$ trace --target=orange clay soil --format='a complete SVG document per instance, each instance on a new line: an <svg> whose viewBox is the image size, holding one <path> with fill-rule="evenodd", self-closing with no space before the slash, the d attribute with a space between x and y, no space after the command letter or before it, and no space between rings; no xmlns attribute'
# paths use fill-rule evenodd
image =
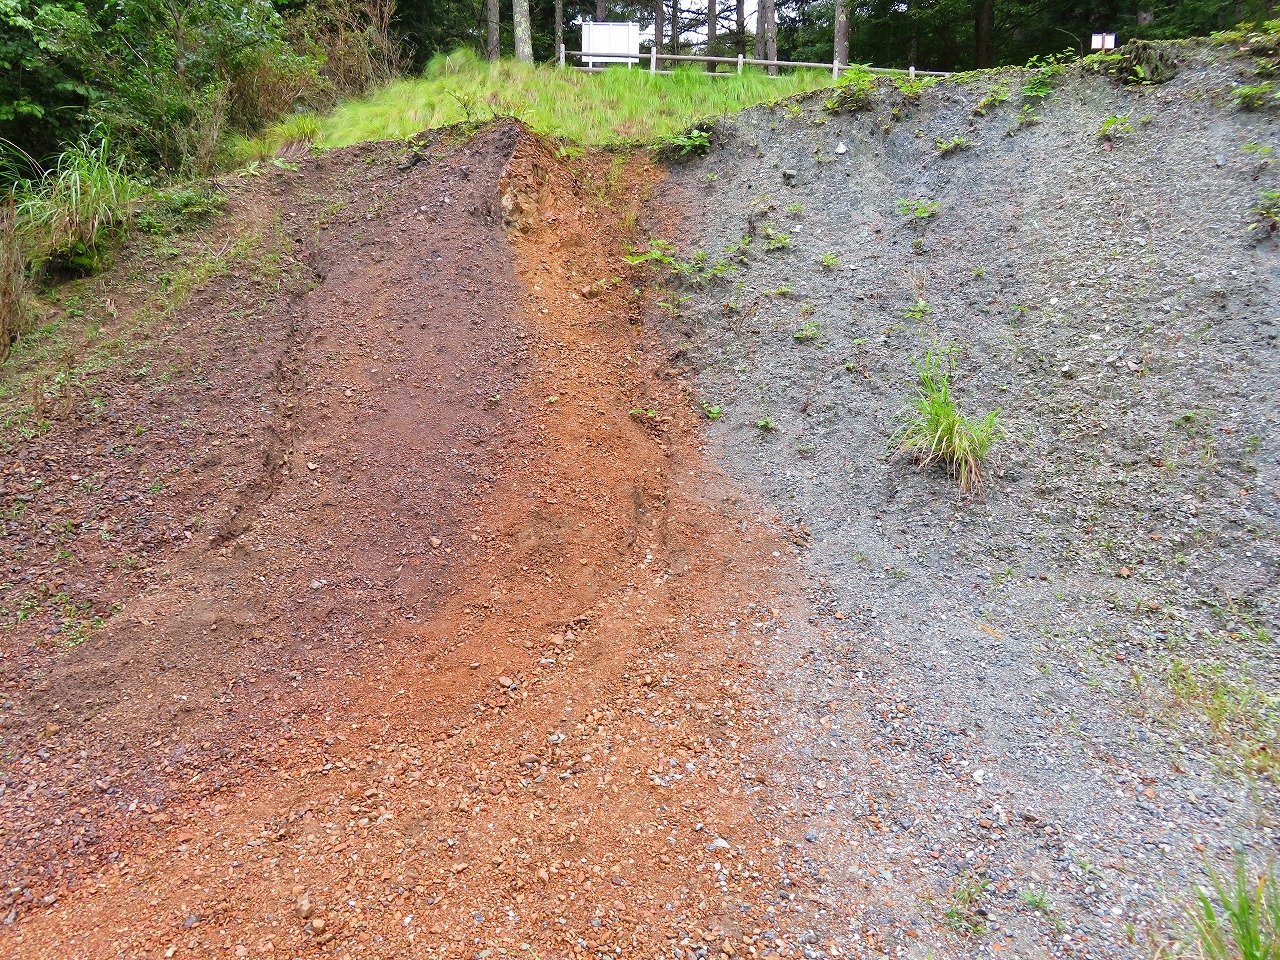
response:
<svg viewBox="0 0 1280 960"><path fill-rule="evenodd" d="M792 546L745 506L702 456L682 373L646 324L645 277L626 264L624 225L659 201L664 178L646 159L587 158L572 170L519 127L492 126L462 144L427 143L406 163L383 147L333 153L237 203L277 205L286 253L307 277L269 289L258 343L222 356L214 402L201 409L229 450L204 438L171 455L215 458L199 501L203 522L169 554L155 552L156 576L92 639L70 650L32 646L33 667L7 674L14 751L1 797L6 861L16 881L0 946L4 957L373 956L681 956L707 945L712 954L794 955L787 911L809 881L784 871L781 836L764 809L778 762L759 707L765 698L751 643L732 628L748 602L791 608ZM232 273L193 324L207 332L241 288L261 284Z"/></svg>

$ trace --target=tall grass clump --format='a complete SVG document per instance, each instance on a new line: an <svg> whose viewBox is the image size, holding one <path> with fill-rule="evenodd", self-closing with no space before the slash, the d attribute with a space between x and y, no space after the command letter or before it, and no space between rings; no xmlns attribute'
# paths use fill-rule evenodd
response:
<svg viewBox="0 0 1280 960"><path fill-rule="evenodd" d="M509 61L488 62L465 50L432 58L419 77L396 81L363 97L343 103L321 122L320 146L339 147L372 140L400 138L458 122L488 120L496 116L515 116L541 134L588 146L654 142L681 132L700 119L736 112L753 105L828 86L831 82L828 71L804 71L773 78L761 71L747 70L740 76L711 76L703 69L679 69L670 74L650 75L646 69L613 68L596 73Z"/></svg>
<svg viewBox="0 0 1280 960"><path fill-rule="evenodd" d="M892 440L898 449L912 454L922 468L938 463L947 467L962 493L980 490L982 483L981 464L994 443L1006 434L999 421L1000 407L978 420L971 420L958 409L952 397L950 379L955 370L952 350L931 350L922 359L915 361L918 377L915 400L900 414L901 423Z"/></svg>
<svg viewBox="0 0 1280 960"><path fill-rule="evenodd" d="M1270 867L1252 876L1242 856L1237 856L1232 877L1223 878L1210 869L1210 889L1195 887L1195 902L1191 911L1191 931L1184 944L1185 952L1202 960L1280 960L1280 894L1277 890L1274 870Z"/></svg>
<svg viewBox="0 0 1280 960"><path fill-rule="evenodd" d="M42 172L32 159L14 151L0 157L10 187L0 195L0 361L6 359L14 342L23 333L29 318L26 292L48 268L87 273L101 266L111 245L126 231L144 187L126 173L122 161L112 155L106 138L96 143L86 139L64 150L51 170ZM24 165L35 172L35 176L19 176Z"/></svg>
<svg viewBox="0 0 1280 960"><path fill-rule="evenodd" d="M122 160L112 155L109 141L105 138L95 143L87 138L67 148L59 157L53 169L36 178L17 181L13 189L17 210L18 232L24 237L28 262L38 267L48 264L77 271L90 271L99 267L108 248L127 228L144 187L127 173Z"/></svg>

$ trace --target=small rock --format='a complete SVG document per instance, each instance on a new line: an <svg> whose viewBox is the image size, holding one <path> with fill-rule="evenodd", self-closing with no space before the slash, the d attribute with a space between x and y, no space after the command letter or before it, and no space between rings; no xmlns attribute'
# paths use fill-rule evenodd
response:
<svg viewBox="0 0 1280 960"><path fill-rule="evenodd" d="M716 838L706 848L707 852L714 852L717 850L727 850L730 848L730 844L722 838Z"/></svg>
<svg viewBox="0 0 1280 960"><path fill-rule="evenodd" d="M848 149L844 142L840 140L834 152L838 155L842 155L846 153Z"/></svg>
<svg viewBox="0 0 1280 960"><path fill-rule="evenodd" d="M59 724L51 722L47 722L44 731L45 735L50 737L55 736L60 732L61 728Z"/></svg>
<svg viewBox="0 0 1280 960"><path fill-rule="evenodd" d="M318 590L325 586L326 581L319 579L315 579L310 582L309 587L312 590Z"/></svg>
<svg viewBox="0 0 1280 960"><path fill-rule="evenodd" d="M438 549L442 546L442 541L438 538L433 536L429 538L429 543L432 549Z"/></svg>
<svg viewBox="0 0 1280 960"><path fill-rule="evenodd" d="M509 688L516 685L516 682L508 676L502 675L497 678L497 683L504 688Z"/></svg>
<svg viewBox="0 0 1280 960"><path fill-rule="evenodd" d="M316 917L311 920L310 926L315 934L322 934L326 927L326 920L322 917Z"/></svg>
<svg viewBox="0 0 1280 960"><path fill-rule="evenodd" d="M304 895L298 902L296 906L296 913L299 918L305 920L311 917L314 911L313 903Z"/></svg>
<svg viewBox="0 0 1280 960"><path fill-rule="evenodd" d="M808 829L805 834L805 840L809 842L818 842L820 835L816 829Z"/></svg>

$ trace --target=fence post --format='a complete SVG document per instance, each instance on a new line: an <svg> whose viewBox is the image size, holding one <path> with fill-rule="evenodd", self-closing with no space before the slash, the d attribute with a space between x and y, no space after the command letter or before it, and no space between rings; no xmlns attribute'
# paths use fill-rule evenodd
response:
<svg viewBox="0 0 1280 960"><path fill-rule="evenodd" d="M832 70L832 79L834 81L839 79L839 71L840 65L838 56L833 59Z"/></svg>
<svg viewBox="0 0 1280 960"><path fill-rule="evenodd" d="M737 59L737 71L738 75L741 75L743 71L743 64L744 58L743 54L738 54Z"/></svg>
<svg viewBox="0 0 1280 960"><path fill-rule="evenodd" d="M649 71L651 75L656 74L657 56L657 48L656 43L651 47L650 56L650 60Z"/></svg>
<svg viewBox="0 0 1280 960"><path fill-rule="evenodd" d="M559 44L559 66L563 69L566 65L566 47L564 43Z"/></svg>
<svg viewBox="0 0 1280 960"><path fill-rule="evenodd" d="M909 78L910 81L914 81L915 77L916 69L914 64L910 64L908 72Z"/></svg>

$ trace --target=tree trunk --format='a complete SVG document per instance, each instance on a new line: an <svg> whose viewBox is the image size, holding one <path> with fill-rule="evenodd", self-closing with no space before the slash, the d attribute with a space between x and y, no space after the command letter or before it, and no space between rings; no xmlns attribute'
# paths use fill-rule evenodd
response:
<svg viewBox="0 0 1280 960"><path fill-rule="evenodd" d="M516 59L522 62L532 62L533 58L529 0L513 0L513 13L515 48Z"/></svg>
<svg viewBox="0 0 1280 960"><path fill-rule="evenodd" d="M664 34L664 23L665 5L664 0L653 0L654 28L654 39L653 44L656 51L659 55L662 53Z"/></svg>
<svg viewBox="0 0 1280 960"><path fill-rule="evenodd" d="M717 0L707 0L707 33L706 56L714 56L717 39L718 13ZM707 72L716 72L717 64L713 63L706 63Z"/></svg>
<svg viewBox="0 0 1280 960"><path fill-rule="evenodd" d="M555 0L554 7L554 14L555 18L554 33L555 55L558 64L564 44L564 33L563 29L564 15L564 7L563 0Z"/></svg>
<svg viewBox="0 0 1280 960"><path fill-rule="evenodd" d="M677 56L680 52L680 48L679 43L681 30L680 27L680 19L679 0L672 0L670 14L670 48L669 52Z"/></svg>
<svg viewBox="0 0 1280 960"><path fill-rule="evenodd" d="M776 0L760 0L765 16L765 47L766 59L772 61L777 60L776 9ZM777 66L769 66L768 71L770 76L777 76L778 70Z"/></svg>
<svg viewBox="0 0 1280 960"><path fill-rule="evenodd" d="M736 7L736 51L739 56L746 57L745 14L745 0L737 0Z"/></svg>
<svg viewBox="0 0 1280 960"><path fill-rule="evenodd" d="M491 61L497 61L500 57L500 48L499 29L500 13L499 0L487 0L487 31L486 56Z"/></svg>
<svg viewBox="0 0 1280 960"><path fill-rule="evenodd" d="M995 11L996 0L978 0L976 9L975 32L975 68L982 69L991 67L994 59Z"/></svg>
<svg viewBox="0 0 1280 960"><path fill-rule="evenodd" d="M596 0L595 13L595 22L605 22L607 18L607 12L606 0Z"/></svg>
<svg viewBox="0 0 1280 960"><path fill-rule="evenodd" d="M765 46L764 7L766 0L757 0L755 23L754 52L753 59L760 60L765 59Z"/></svg>
<svg viewBox="0 0 1280 960"><path fill-rule="evenodd" d="M848 0L836 0L834 32L834 53L835 61L841 66L847 66L849 57L849 29Z"/></svg>

